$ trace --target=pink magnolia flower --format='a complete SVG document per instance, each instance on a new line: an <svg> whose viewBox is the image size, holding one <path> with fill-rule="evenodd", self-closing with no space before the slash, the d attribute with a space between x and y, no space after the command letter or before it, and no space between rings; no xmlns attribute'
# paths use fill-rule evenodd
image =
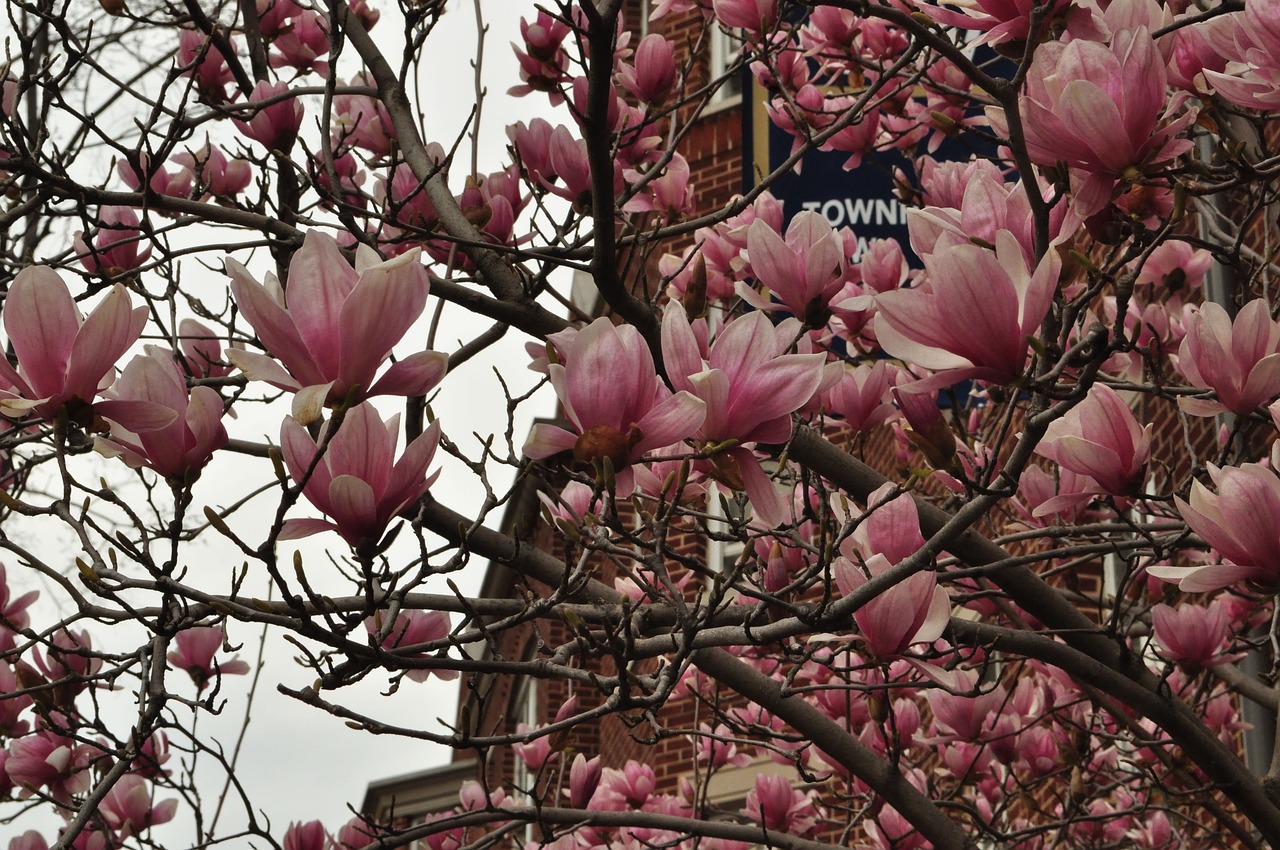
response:
<svg viewBox="0 0 1280 850"><path fill-rule="evenodd" d="M1091 388L1086 398L1049 426L1043 439L1034 451L1074 472L1091 477L1105 493L1124 497L1136 495L1141 489L1150 450L1151 424L1140 426L1129 407L1115 391L1104 385L1098 384Z"/></svg>
<svg viewBox="0 0 1280 850"><path fill-rule="evenodd" d="M577 333L564 345L563 364L549 364L548 373L572 430L545 424L536 424L523 450L527 456L540 459L571 449L578 461L595 463L607 458L622 476L617 486L619 496L629 495L634 481L628 468L646 453L678 443L696 432L706 417L706 404L688 391L671 393L656 374L653 359L640 333L631 326L614 326L607 317L599 318Z"/></svg>
<svg viewBox="0 0 1280 850"><path fill-rule="evenodd" d="M931 642L940 637L950 618L950 598L937 584L935 572L922 570L885 590L862 606L853 615L867 653L878 659L887 660L900 656L913 644ZM841 546L842 556L835 559L833 570L838 588L843 595L849 595L866 583L917 552L924 544L914 500L907 493L888 499L894 485L886 484L868 498L868 515ZM866 572L854 564L854 559L862 560Z"/></svg>
<svg viewBox="0 0 1280 850"><path fill-rule="evenodd" d="M621 86L645 103L660 105L664 102L674 86L677 70L672 43L658 33L651 33L640 40L636 48L633 65L621 64L619 72Z"/></svg>
<svg viewBox="0 0 1280 850"><path fill-rule="evenodd" d="M621 769L604 768L601 784L592 800L591 808L612 811L624 810L628 807L638 810L643 809L655 794L657 787L657 779L654 769L649 765L640 763L629 759Z"/></svg>
<svg viewBox="0 0 1280 850"><path fill-rule="evenodd" d="M944 168L940 166L932 171L941 197L924 208L908 211L908 223L911 245L918 255L923 257L948 248L954 241L967 242L977 239L996 245L1002 230L1013 234L1028 267L1035 263L1035 230L1026 180L1010 184L997 169L977 167L961 171L954 162ZM1081 220L1067 204L1057 203L1050 208L1048 225L1051 245L1057 245L1073 237L1081 226ZM1051 200L1054 190L1046 185L1034 184L1046 201ZM962 180L962 187L944 187L947 180ZM945 233L957 239L939 243ZM962 197L946 198L958 189Z"/></svg>
<svg viewBox="0 0 1280 850"><path fill-rule="evenodd" d="M203 100L212 103L221 103L227 100L226 86L234 80L234 76L223 53L203 32L189 28L179 29L176 59L180 71L194 78L198 92Z"/></svg>
<svg viewBox="0 0 1280 850"><path fill-rule="evenodd" d="M109 437L95 436L95 449L107 457L119 457L134 469L147 465L165 478L180 482L197 475L215 452L226 445L229 438L222 421L224 410L222 397L209 386L197 386L188 391L185 378L172 353L166 349L150 347L147 354L136 356L126 367L117 382L107 394L109 398L137 402L147 402L172 410L173 421L163 427L136 434L114 423Z"/></svg>
<svg viewBox="0 0 1280 850"><path fill-rule="evenodd" d="M143 777L130 773L120 778L103 799L98 810L108 825L121 840L140 835L151 827L171 821L176 813L178 802L176 797L156 803L151 789Z"/></svg>
<svg viewBox="0 0 1280 850"><path fill-rule="evenodd" d="M173 411L149 402L120 400L94 403L94 399L116 362L141 335L149 310L144 306L133 309L129 293L117 283L86 319L82 316L62 278L48 266L31 266L18 273L12 282L3 306L3 322L18 363L16 370L5 358L0 358L0 412L19 419L31 412L43 417L54 417L64 406L72 420L89 425L94 411L136 431L157 429L173 422Z"/></svg>
<svg viewBox="0 0 1280 850"><path fill-rule="evenodd" d="M983 741L990 737L989 732L1001 714L1001 708L1009 697L1003 686L997 685L991 688L978 688L977 675L973 670L960 669L953 672L955 683L954 692L938 689L928 691L927 697L934 719L936 730L943 739L972 742Z"/></svg>
<svg viewBox="0 0 1280 850"><path fill-rule="evenodd" d="M393 460L399 431L399 415L385 423L371 404L366 402L349 409L335 433L332 419L321 433L322 457L315 463L316 454L321 450L306 429L293 417L286 417L281 429L281 446L285 462L294 481L303 484L303 493L312 504L332 520L296 519L286 521L279 539L295 539L328 530L336 530L353 547L361 548L376 544L392 520L422 497L436 476L426 474L441 436L438 419L410 444L399 461Z"/></svg>
<svg viewBox="0 0 1280 850"><path fill-rule="evenodd" d="M525 765L528 770L535 773L541 770L551 754L550 736L546 734L540 734L535 738L526 742L512 744L512 749L515 754ZM527 735L532 733L536 730L527 724L521 723L516 726L516 734L521 735Z"/></svg>
<svg viewBox="0 0 1280 850"><path fill-rule="evenodd" d="M300 10L292 18L290 25L271 42L269 60L272 68L294 68L303 73L312 72L327 76L330 65L319 58L329 53L330 41L325 18L317 12L308 9Z"/></svg>
<svg viewBox="0 0 1280 850"><path fill-rule="evenodd" d="M30 729L29 723L22 716L23 711L35 702L29 694L17 694L23 687L19 682L17 673L10 662L0 663L0 734L7 738L21 737Z"/></svg>
<svg viewBox="0 0 1280 850"><path fill-rule="evenodd" d="M729 727L722 723L713 728L708 723L699 723L699 734L696 738L697 748L697 761L711 769L715 769L727 766L742 768L753 762L750 754L738 750L737 744L731 740L734 736Z"/></svg>
<svg viewBox="0 0 1280 850"><path fill-rule="evenodd" d="M1152 251L1140 268L1134 286L1151 287L1151 296L1155 298L1184 294L1191 290L1202 286L1205 275L1214 263L1213 255L1206 250L1192 247L1189 243L1178 240L1171 240L1162 243Z"/></svg>
<svg viewBox="0 0 1280 850"><path fill-rule="evenodd" d="M822 815L816 803L817 792L812 789L806 792L793 789L787 777L779 774L769 773L757 773L753 787L747 794L743 813L768 832L807 836L815 834L819 828Z"/></svg>
<svg viewBox="0 0 1280 850"><path fill-rule="evenodd" d="M533 23L521 17L520 28L524 43L523 48L513 44L520 68L521 85L512 87L508 93L515 96L521 96L536 91L550 94L551 105L557 105L562 101L561 86L569 80L567 72L569 57L563 46L563 42L570 32L570 25L561 18L540 9Z"/></svg>
<svg viewBox="0 0 1280 850"><path fill-rule="evenodd" d="M183 319L178 326L178 349L180 353L182 365L187 374L197 378L216 378L228 375L233 367L224 361L222 344L218 336L208 327L193 319Z"/></svg>
<svg viewBox="0 0 1280 850"><path fill-rule="evenodd" d="M1153 634L1161 655L1168 660L1178 662L1194 674L1203 668L1228 663L1234 659L1225 653L1235 635L1226 610L1219 602L1215 601L1204 606L1187 603L1176 608L1163 604L1156 605L1152 610Z"/></svg>
<svg viewBox="0 0 1280 850"><path fill-rule="evenodd" d="M304 110L300 98L291 95L289 86L284 83L271 83L264 80L257 83L249 97L243 114L250 116L248 120L234 119L235 124L243 134L272 150L287 151L292 147L304 117Z"/></svg>
<svg viewBox="0 0 1280 850"><path fill-rule="evenodd" d="M675 153L660 175L645 182L643 189L626 202L623 208L625 212L656 212L675 220L694 209L694 194L690 179L689 165L683 156ZM633 185L646 178L648 173L635 169L625 169L624 178Z"/></svg>
<svg viewBox="0 0 1280 850"><path fill-rule="evenodd" d="M250 672L249 664L235 656L225 660L217 660L214 656L223 647L225 636L222 628L214 626L188 628L178 632L174 639L175 647L167 656L167 660L176 668L186 671L196 685L198 691L203 691L205 687L219 675L243 675Z"/></svg>
<svg viewBox="0 0 1280 850"><path fill-rule="evenodd" d="M1147 569L1149 574L1166 581L1177 581L1184 592L1196 593L1216 590L1244 580L1270 589L1280 583L1280 537L1275 533L1280 524L1280 481L1275 472L1257 464L1245 464L1238 467L1209 466L1209 475L1219 491L1215 494L1198 481L1192 483L1189 503L1175 496L1177 509L1190 528L1221 554L1222 563L1187 567L1152 566Z"/></svg>
<svg viewBox="0 0 1280 850"><path fill-rule="evenodd" d="M1032 10L1040 5L1036 0L964 0L952 4L960 7L957 11L941 6L928 6L928 13L935 21L947 25L984 32L983 41L994 44L1012 40L1024 41L1029 37ZM1052 0L1044 5L1048 7L1040 21L1040 26L1044 27L1054 18L1066 19L1074 12L1087 15L1087 11L1077 7L1073 0Z"/></svg>
<svg viewBox="0 0 1280 850"><path fill-rule="evenodd" d="M282 844L284 850L330 850L333 845L332 840L320 821L315 820L308 822L294 822L290 824L283 837Z"/></svg>
<svg viewBox="0 0 1280 850"><path fill-rule="evenodd" d="M13 649L15 644L15 631L27 628L30 624L30 618L27 610L40 595L37 589L15 597L8 583L6 566L0 562L0 653Z"/></svg>
<svg viewBox="0 0 1280 850"><path fill-rule="evenodd" d="M163 766L168 762L171 756L168 739L164 732L157 732L145 740L139 750L138 755L131 765L132 772L149 779L156 779L170 776L170 771Z"/></svg>
<svg viewBox="0 0 1280 850"><path fill-rule="evenodd" d="M174 156L173 161L197 177L205 199L210 196L224 200L233 200L249 186L253 177L252 167L248 161L238 158L229 159L218 145L207 144L195 151L185 151Z"/></svg>
<svg viewBox="0 0 1280 850"><path fill-rule="evenodd" d="M571 764L568 793L571 807L576 808L584 808L590 801L601 781L603 770L601 759L598 755L588 761L583 753L578 753Z"/></svg>
<svg viewBox="0 0 1280 850"><path fill-rule="evenodd" d="M1273 4L1264 0L1247 0L1243 11L1222 17L1228 19L1218 26L1200 30L1211 43L1215 51L1227 60L1221 70L1203 67L1204 78L1223 98L1246 108L1268 110L1280 107L1280 96L1276 87L1280 82L1280 64L1276 57L1280 39L1280 21Z"/></svg>
<svg viewBox="0 0 1280 850"><path fill-rule="evenodd" d="M151 246L143 237L139 229L139 220L132 207L106 206L101 209L99 215L100 228L91 248L86 242L82 233L77 233L72 242L81 263L88 271L107 277L114 277L138 270L151 256Z"/></svg>
<svg viewBox="0 0 1280 850"><path fill-rule="evenodd" d="M1028 337L1035 335L1051 304L1058 282L1062 262L1055 251L1049 251L1032 271L1028 269L1022 247L1013 233L1003 229L996 234L994 252L947 233L940 236L934 252L924 257L928 284L876 296L875 336L885 351L910 363L942 373L927 380L927 386L934 389L969 378L1003 384L1020 377L1027 363Z"/></svg>
<svg viewBox="0 0 1280 850"><path fill-rule="evenodd" d="M707 413L697 435L712 446L735 440L738 446L722 452L712 461L720 478L730 485L746 491L760 520L772 526L789 520L789 507L746 445L757 442L784 443L792 434L791 414L806 406L824 384L824 354L787 354L801 326L797 319L789 319L775 327L765 312L755 312L727 323L705 353L680 302L669 302L665 309L662 326L662 345L665 363L673 386L704 400Z"/></svg>
<svg viewBox="0 0 1280 850"><path fill-rule="evenodd" d="M750 39L757 40L770 31L779 21L778 0L712 0L712 6L716 19L727 28L742 28Z"/></svg>
<svg viewBox="0 0 1280 850"><path fill-rule="evenodd" d="M44 838L36 830L30 830L11 839L8 845L8 850L48 850L48 845Z"/></svg>
<svg viewBox="0 0 1280 850"><path fill-rule="evenodd" d="M367 151L378 157L389 155L396 139L396 135L392 118L381 101L367 95L339 94L334 96L333 105L332 139L336 151L342 151L354 146ZM348 85L376 87L370 77L361 72L351 79Z"/></svg>
<svg viewBox="0 0 1280 850"><path fill-rule="evenodd" d="M1280 393L1280 324L1272 320L1266 302L1259 299L1250 302L1241 309L1233 322L1221 306L1211 302L1205 303L1187 322L1186 335L1179 350L1178 368L1193 386L1215 390L1216 400L1186 397L1179 397L1179 407L1191 415L1210 416L1227 411L1243 416L1251 413Z"/></svg>
<svg viewBox="0 0 1280 850"><path fill-rule="evenodd" d="M415 250L389 261L381 261L369 247L359 246L354 269L345 261L334 238L312 229L291 261L287 295L273 275L268 275L265 287L252 278L243 266L231 258L226 261L233 296L267 350L284 364L284 368L265 355L231 349L226 352L228 359L252 378L295 393L293 415L306 423L315 420L321 406L360 401L376 395L425 395L444 375L448 356L425 350L401 359L375 381L377 370L425 308L430 279Z"/></svg>
<svg viewBox="0 0 1280 850"><path fill-rule="evenodd" d="M1132 171L1172 160L1192 147L1192 140L1181 137L1196 117L1194 108L1184 109L1186 96L1182 94L1168 100L1166 64L1145 26L1115 32L1109 45L1081 38L1068 42L1049 41L1037 50L1020 104L1028 153L1033 162L1052 168L1061 161L1069 168L1074 207L1086 219L1110 203L1114 184ZM1003 112L992 108L987 115L998 132L1007 137L1008 129Z"/></svg>
<svg viewBox="0 0 1280 850"><path fill-rule="evenodd" d="M72 795L82 794L89 790L92 778L88 768L97 750L93 747L63 736L52 731L42 729L26 737L12 741L8 748L9 757L4 761L4 769L15 784L23 789L20 795L25 799L37 791L42 791L61 803L69 803Z"/></svg>
<svg viewBox="0 0 1280 850"><path fill-rule="evenodd" d="M884 361L878 361L872 364L862 363L856 366L845 364L841 367L840 379L822 392L823 406L828 412L843 417L846 425L856 433L868 432L898 414L892 403L891 388L897 377L896 368Z"/></svg>
<svg viewBox="0 0 1280 850"><path fill-rule="evenodd" d="M358 815L351 819L338 830L336 837L336 845L339 850L362 850L372 844L380 833L379 828Z"/></svg>
<svg viewBox="0 0 1280 850"><path fill-rule="evenodd" d="M140 191L145 177L147 188L158 195L179 198L187 198L191 195L194 173L178 156L173 159L178 168L172 172L167 171L161 166L152 167L146 154L139 154L140 174L126 158L118 160L116 166L117 174L125 184L135 191Z"/></svg>
<svg viewBox="0 0 1280 850"><path fill-rule="evenodd" d="M441 640L448 636L451 627L448 613L440 611L409 610L400 612L386 629L381 614L370 617L364 623L371 637L378 639L383 648L402 654L410 647ZM459 674L453 670L419 668L406 670L406 677L415 682L423 682L433 675L443 680L452 680ZM427 657L420 654L406 657Z"/></svg>
<svg viewBox="0 0 1280 850"><path fill-rule="evenodd" d="M829 303L843 284L844 258L842 241L821 214L806 210L796 215L789 224L784 238L762 220L753 221L747 231L747 248L751 266L758 283L769 291L781 304L774 303L743 282L738 284L737 293L758 309L769 311L784 309L814 328L822 328L829 316Z"/></svg>

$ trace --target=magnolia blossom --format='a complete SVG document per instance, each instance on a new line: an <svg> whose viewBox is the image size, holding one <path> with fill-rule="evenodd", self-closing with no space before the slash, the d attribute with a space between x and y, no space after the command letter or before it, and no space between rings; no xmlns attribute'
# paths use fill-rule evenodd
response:
<svg viewBox="0 0 1280 850"><path fill-rule="evenodd" d="M1038 49L1026 81L1026 94L1019 100L1027 149L1033 162L1050 168L1063 161L1070 172L1074 208L1085 218L1103 209L1110 201L1115 183L1135 170L1166 162L1191 149L1193 142L1181 136L1197 115L1194 109L1183 110L1185 95L1168 98L1166 64L1145 26L1114 32L1108 45L1082 38L1067 42L1049 41ZM1003 111L991 108L987 114L996 130L1007 137L1008 129Z"/></svg>
<svg viewBox="0 0 1280 850"><path fill-rule="evenodd" d="M761 310L785 310L802 319L812 327L824 326L829 315L829 301L841 290L844 261L842 241L821 214L804 210L793 218L783 238L761 218L753 222L747 230L747 246L752 270L759 284L767 289L781 303L774 303L745 283L739 283L737 292L749 303Z"/></svg>
<svg viewBox="0 0 1280 850"><path fill-rule="evenodd" d="M1004 229L996 234L994 253L948 232L939 237L934 252L924 257L929 285L877 295L876 336L884 350L913 364L942 373L928 380L928 387L937 388L969 378L1003 384L1020 377L1027 363L1028 337L1035 335L1051 304L1062 265L1057 253L1049 250L1032 271L1028 268L1020 242L1012 233Z"/></svg>
<svg viewBox="0 0 1280 850"><path fill-rule="evenodd" d="M949 620L951 607L948 595L938 584L932 570L920 570L886 589L857 609L853 615L866 650L873 657L884 660L900 657L912 644L932 642L940 637ZM842 556L834 561L833 570L838 588L846 596L920 550L924 545L915 502L908 493L889 498L894 485L886 484L869 497L868 514L841 546ZM866 572L854 564L861 559Z"/></svg>
<svg viewBox="0 0 1280 850"><path fill-rule="evenodd" d="M787 354L799 328L798 320L789 319L775 327L764 312L755 312L732 321L722 329L705 354L681 304L671 301L665 308L662 326L662 346L669 377L674 388L687 391L706 402L706 417L697 435L712 445L734 440L740 446L756 442L780 443L788 441L792 432L791 414L807 405L824 383L824 354ZM751 452L745 448L732 448L713 461L718 476L736 489L745 489L760 520L770 525L788 520L788 507Z"/></svg>
<svg viewBox="0 0 1280 850"><path fill-rule="evenodd" d="M1222 556L1222 563L1188 567L1153 566L1148 568L1148 574L1167 581L1177 581L1183 591L1194 593L1216 590L1244 580L1268 589L1280 585L1280 536L1275 532L1280 525L1280 480L1274 471L1256 464L1220 468L1210 464L1209 474L1218 491L1214 493L1199 481L1193 481L1189 503L1175 496L1177 510L1190 527Z"/></svg>
<svg viewBox="0 0 1280 850"><path fill-rule="evenodd" d="M1164 604L1156 605L1152 610L1153 634L1161 655L1169 660L1181 663L1195 673L1201 668L1220 665L1234 660L1225 653L1234 636L1230 619L1225 608L1216 601L1204 606L1187 603L1175 608Z"/></svg>
<svg viewBox="0 0 1280 850"><path fill-rule="evenodd" d="M312 229L290 263L288 294L270 273L265 286L254 280L242 265L229 257L226 262L233 296L268 351L285 365L259 354L231 349L225 355L251 378L295 393L293 415L305 424L315 420L321 406L360 401L376 395L424 395L445 375L447 355L425 350L401 359L375 380L378 369L425 308L430 279L415 250L389 261L382 261L366 245L357 248L355 269L346 262L334 238Z"/></svg>
<svg viewBox="0 0 1280 850"><path fill-rule="evenodd" d="M429 611L411 610L401 612L388 625L380 614L368 618L365 622L366 629L372 638L377 639L384 649L402 651L403 648L441 640L449 634L451 626L448 614L441 611ZM457 672L451 670L418 668L406 670L405 676L414 682L422 682L432 675L444 680L457 678Z"/></svg>
<svg viewBox="0 0 1280 850"><path fill-rule="evenodd" d="M1241 13L1224 16L1225 20L1217 26L1204 29L1203 34L1211 43L1214 50L1224 58L1221 69L1202 67L1204 78L1223 98L1247 108L1268 110L1280 107L1280 64L1277 60L1277 50L1280 45L1280 23L1273 4L1267 0L1247 0Z"/></svg>
<svg viewBox="0 0 1280 850"><path fill-rule="evenodd" d="M1086 398L1049 426L1044 438L1036 448L1036 453L1058 463L1065 468L1093 479L1105 493L1124 497L1136 495L1140 491L1150 453L1151 424L1140 426L1128 405L1115 391L1104 385L1098 384L1091 388Z"/></svg>
<svg viewBox="0 0 1280 850"><path fill-rule="evenodd" d="M320 447L298 420L287 416L281 428L281 449L292 480L302 485L305 497L332 520L296 519L286 521L279 539L295 539L328 530L337 530L350 545L359 548L376 544L392 520L422 497L437 475L426 476L439 441L440 431L438 419L410 444L398 462L394 458L399 431L399 415L384 423L372 405L366 402L349 409L335 433L333 419L322 430ZM323 451L318 463L315 455Z"/></svg>
<svg viewBox="0 0 1280 850"><path fill-rule="evenodd" d="M166 658L174 667L186 671L196 686L198 691L202 691L217 675L242 675L251 672L248 664L234 656L225 660L218 660L213 657L223 646L225 638L222 628L214 626L192 627L178 632L174 640L175 647Z"/></svg>
<svg viewBox="0 0 1280 850"><path fill-rule="evenodd" d="M91 272L108 277L113 277L138 270L151 256L151 246L142 236L137 215L131 207L109 206L102 208L99 213L100 228L91 248L85 241L82 233L77 233L72 242L82 265Z"/></svg>
<svg viewBox="0 0 1280 850"><path fill-rule="evenodd" d="M1179 407L1191 415L1210 416L1228 411L1244 417L1280 393L1280 324L1272 320L1265 300L1258 299L1245 304L1233 322L1219 303L1207 302L1187 321L1186 335L1179 350L1178 368L1193 386L1215 390L1216 400L1186 397L1179 397Z"/></svg>
<svg viewBox="0 0 1280 850"><path fill-rule="evenodd" d="M317 820L306 822L292 822L287 829L281 842L284 850L328 850L332 845L331 838L321 822Z"/></svg>
<svg viewBox="0 0 1280 850"><path fill-rule="evenodd" d="M129 293L117 283L86 319L82 316L63 279L48 266L32 266L20 271L11 283L3 307L3 323L19 365L15 369L6 358L0 357L0 413L19 419L31 412L53 418L64 406L72 419L89 425L95 411L137 432L163 427L174 420L174 411L149 401L133 400L93 401L116 363L140 336L147 320L148 307L133 308Z"/></svg>
<svg viewBox="0 0 1280 850"><path fill-rule="evenodd" d="M129 773L121 777L107 793L99 807L99 811L110 828L122 839L140 835L151 827L171 821L176 813L178 801L175 797L157 803L154 798L154 791L140 775Z"/></svg>
<svg viewBox="0 0 1280 850"><path fill-rule="evenodd" d="M25 798L41 790L62 803L69 803L72 796L85 793L92 786L92 778L88 768L97 750L91 745L83 744L50 730L42 729L28 736L11 742L8 747L9 758L4 762L4 769L16 785L23 789L20 795Z"/></svg>
<svg viewBox="0 0 1280 850"><path fill-rule="evenodd" d="M743 813L767 832L807 836L815 834L819 829L823 814L817 806L817 792L812 789L806 792L792 788L789 780L785 775L770 773L756 773L754 787L747 793Z"/></svg>
<svg viewBox="0 0 1280 850"><path fill-rule="evenodd" d="M577 753L571 765L568 792L571 806L575 808L583 808L589 803L600 783L603 773L602 759L598 756L588 760L583 753Z"/></svg>
<svg viewBox="0 0 1280 850"><path fill-rule="evenodd" d="M651 33L642 39L636 47L633 64L622 64L618 70L622 86L644 103L660 105L665 101L675 83L677 70L673 44L658 33Z"/></svg>
<svg viewBox="0 0 1280 850"><path fill-rule="evenodd" d="M856 366L845 364L841 367L839 380L826 389L822 394L824 409L843 418L847 426L856 433L869 431L898 414L891 401L891 389L898 376L896 368L884 361L878 361L873 364L863 363Z"/></svg>
<svg viewBox="0 0 1280 850"><path fill-rule="evenodd" d="M117 424L112 426L110 437L95 437L95 449L109 457L120 457L133 468L147 466L169 479L181 481L189 475L196 475L216 451L228 443L228 435L222 423L224 409L222 397L209 386L195 386L188 392L185 378L172 353L166 349L152 347L146 355L138 355L129 363L108 395L114 399L150 402L173 411L173 421L163 427L136 434Z"/></svg>
<svg viewBox="0 0 1280 850"><path fill-rule="evenodd" d="M674 445L695 433L707 417L707 404L685 389L673 394L657 376L653 359L640 333L631 326L615 327L607 317L597 319L565 343L562 364L549 364L548 373L572 430L545 424L536 424L523 450L527 456L540 459L570 449L578 461L596 463L606 459L624 476L616 487L620 496L631 495L633 479L627 468L648 452Z"/></svg>
<svg viewBox="0 0 1280 850"><path fill-rule="evenodd" d="M298 97L291 94L289 86L284 83L272 83L264 80L257 83L248 99L249 121L234 119L236 125L244 135L272 150L288 151L297 137L304 115L302 103Z"/></svg>

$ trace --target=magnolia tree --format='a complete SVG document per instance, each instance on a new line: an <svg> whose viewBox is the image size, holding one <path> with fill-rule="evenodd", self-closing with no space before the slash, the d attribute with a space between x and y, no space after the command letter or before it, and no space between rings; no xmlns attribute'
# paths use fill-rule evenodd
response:
<svg viewBox="0 0 1280 850"><path fill-rule="evenodd" d="M443 4L404 1L398 10L353 2L11 2L0 141L6 358L0 358L1 544L0 788L11 816L54 811L60 827L13 833L9 848L153 846L164 822L188 822L190 844L303 848L544 846L858 848L1248 848L1280 845L1280 756L1266 762L1277 714L1275 593L1280 592L1280 480L1272 447L1280 418L1272 111L1280 107L1280 13L1265 0L881 0L665 0L642 11L608 0L524 9L514 93L544 101L552 118L505 126L509 164L482 174L415 104L438 81L416 74ZM300 706L369 729L486 752L513 747L521 779L464 785L457 809L416 826L329 811L286 828L263 817L200 718L243 696L229 677L251 671L228 640L251 629L287 634L316 681L291 693ZM456 673L562 680L574 695L541 727L402 728L344 701L354 683L371 677L405 691ZM723 207L702 201L682 147L723 86L745 70L766 93L770 119L796 140L791 159ZM871 239L775 201L769 186L816 149L890 169L910 219L910 245ZM453 370L506 336L527 341L528 360L507 365L511 417L547 384L563 417L526 435L499 421L480 453L459 448L459 412L431 401ZM652 767L565 748L566 731L614 713L643 724L638 740L687 735L687 779L660 784ZM488 529L531 469L542 469L543 549ZM766 762L742 805L716 813L708 795L715 773ZM458 503L432 482L446 451L481 483L482 505ZM486 559L509 567L527 590L488 599L465 594ZM438 329L440 305L472 312L486 329L456 346ZM504 634L534 624L544 639L537 659L504 656ZM606 317L583 316L569 296L569 271L592 281ZM677 542L702 535L742 553L716 565ZM718 78L701 57L722 32L739 58ZM664 703L697 702L696 729L664 723ZM1264 742L1260 764L1243 758L1249 728ZM934 158L954 138L979 155Z"/></svg>

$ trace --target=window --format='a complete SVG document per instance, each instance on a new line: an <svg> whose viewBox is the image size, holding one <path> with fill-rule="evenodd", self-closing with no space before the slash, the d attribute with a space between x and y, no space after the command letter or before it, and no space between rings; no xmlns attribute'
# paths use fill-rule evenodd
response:
<svg viewBox="0 0 1280 850"><path fill-rule="evenodd" d="M712 96L711 102L716 105L733 103L740 101L743 90L743 82L740 70L731 70L738 60L743 40L734 32L729 32L718 26L712 26L708 34L709 48L709 80L713 81L729 75Z"/></svg>

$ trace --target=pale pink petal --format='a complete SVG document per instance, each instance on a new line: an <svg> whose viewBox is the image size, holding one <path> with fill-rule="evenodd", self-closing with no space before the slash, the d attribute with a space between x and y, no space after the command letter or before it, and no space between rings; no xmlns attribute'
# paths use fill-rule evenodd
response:
<svg viewBox="0 0 1280 850"><path fill-rule="evenodd" d="M225 353L227 360L235 367L239 369L251 380L263 381L285 391L296 391L301 389L302 385L274 359L263 354L237 349L228 349Z"/></svg>
<svg viewBox="0 0 1280 850"><path fill-rule="evenodd" d="M298 334L322 374L333 377L338 374L338 339L339 319L345 302L360 278L345 259L333 237L313 229L306 233L302 247L295 253L289 264L287 307Z"/></svg>
<svg viewBox="0 0 1280 850"><path fill-rule="evenodd" d="M237 304L268 352L283 362L299 384L308 385L323 383L330 379L317 365L309 349L299 334L289 313L267 291L264 287L252 278L244 267L236 261L229 259L225 262L227 274L231 277L230 287Z"/></svg>
<svg viewBox="0 0 1280 850"><path fill-rule="evenodd" d="M407 446L403 455L393 468L386 490L380 502L380 509L388 514L387 519L399 513L423 495L433 479L428 479L426 473L437 449L441 432L438 419Z"/></svg>
<svg viewBox="0 0 1280 850"><path fill-rule="evenodd" d="M377 512L377 500L373 488L365 481L353 475L336 475L329 485L329 513L345 539L354 544L380 530Z"/></svg>
<svg viewBox="0 0 1280 850"><path fill-rule="evenodd" d="M301 539L309 536L327 531L338 531L337 526L330 522L324 520L312 518L287 519L282 525L280 533L276 539L283 541Z"/></svg>
<svg viewBox="0 0 1280 850"><path fill-rule="evenodd" d="M48 397L61 394L65 385L67 368L80 326L79 312L64 281L57 273L47 266L31 266L18 273L11 283L4 303L3 322L14 351L29 380L30 394ZM20 388L27 383L12 381Z"/></svg>
<svg viewBox="0 0 1280 850"><path fill-rule="evenodd" d="M533 427L522 449L522 453L527 457L540 460L554 455L564 451L572 451L578 439L577 435L562 428L544 423L537 423Z"/></svg>
<svg viewBox="0 0 1280 850"><path fill-rule="evenodd" d="M423 312L429 288L427 269L418 262L408 263L385 263L366 270L360 277L360 281L343 306L340 323L340 355L341 369L337 377L340 388L359 385L367 395L378 367Z"/></svg>
<svg viewBox="0 0 1280 850"><path fill-rule="evenodd" d="M641 437L632 449L633 454L642 454L680 442L696 433L706 419L707 404L688 392L681 391L655 406L636 425Z"/></svg>
<svg viewBox="0 0 1280 850"><path fill-rule="evenodd" d="M389 434L385 424L372 404L364 403L349 409L337 431L328 442L326 460L333 477L347 476L359 479L371 488L371 496L375 503L386 489L394 461L395 439Z"/></svg>
<svg viewBox="0 0 1280 850"><path fill-rule="evenodd" d="M430 351L422 351L404 358L392 365L375 383L368 391L368 395L424 396L437 386L446 374L448 363L448 355L440 352Z"/></svg>
<svg viewBox="0 0 1280 850"><path fill-rule="evenodd" d="M97 402L93 409L105 418L117 423L135 434L139 434L164 428L175 422L178 413L167 406L144 400L124 400L113 399Z"/></svg>

